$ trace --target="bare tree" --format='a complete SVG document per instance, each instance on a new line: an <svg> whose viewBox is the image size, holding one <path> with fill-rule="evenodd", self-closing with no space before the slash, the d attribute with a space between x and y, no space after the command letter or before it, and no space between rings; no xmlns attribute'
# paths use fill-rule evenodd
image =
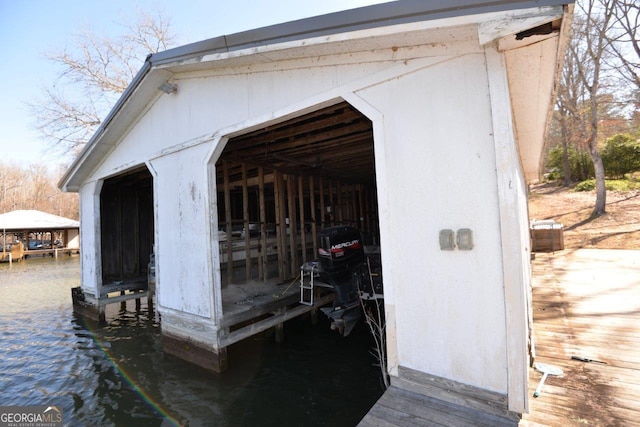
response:
<svg viewBox="0 0 640 427"><path fill-rule="evenodd" d="M91 137L117 99L134 77L148 55L168 48L174 43L174 37L170 31L170 20L163 17L161 13L152 14L145 12L139 12L136 23L124 23L124 35L115 37L105 37L99 36L88 30L79 31L75 36L73 47L54 52L47 57L60 68L59 76L51 86L44 89L41 98L30 105L35 120L35 126L58 152L76 154Z"/></svg>
<svg viewBox="0 0 640 427"><path fill-rule="evenodd" d="M596 200L592 216L599 216L606 213L606 200L605 171L598 147L599 94L601 83L604 60L609 44L607 34L614 20L614 7L617 0L583 0L577 9L582 12L581 17L574 24L574 37L579 37L579 42L570 44L569 55L573 57L578 75L586 90L589 106L589 118L586 144L588 148L594 166L596 186Z"/></svg>
<svg viewBox="0 0 640 427"><path fill-rule="evenodd" d="M612 28L607 35L609 40L609 46L616 60L615 67L623 78L634 86L636 90L640 90L640 40L638 39L640 24L640 3L636 0L618 0L614 2L613 9L614 19Z"/></svg>
<svg viewBox="0 0 640 427"><path fill-rule="evenodd" d="M79 214L77 193L63 193L56 184L66 169L61 165L57 171L52 171L43 165L37 164L26 166L19 166L15 164L0 162L0 214L15 210L32 209L39 210L68 218L77 219Z"/></svg>
<svg viewBox="0 0 640 427"><path fill-rule="evenodd" d="M569 146L572 145L579 149L585 149L584 143L587 139L586 134L585 93L584 88L579 77L575 62L575 57L572 55L567 55L560 80L558 94L556 100L556 109L558 113L556 116L560 129L559 134L563 151L563 167L565 186L571 185L571 174L569 162ZM569 52L578 48L573 45L579 43L579 39L574 37L570 42Z"/></svg>

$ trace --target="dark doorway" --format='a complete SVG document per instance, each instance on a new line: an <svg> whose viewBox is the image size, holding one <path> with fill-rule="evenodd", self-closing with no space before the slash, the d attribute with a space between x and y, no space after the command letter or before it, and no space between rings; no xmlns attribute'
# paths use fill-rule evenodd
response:
<svg viewBox="0 0 640 427"><path fill-rule="evenodd" d="M153 251L154 237L153 178L145 166L105 180L100 196L101 253L103 285L118 282L126 282L146 279L150 257Z"/></svg>
<svg viewBox="0 0 640 427"><path fill-rule="evenodd" d="M347 102L344 101L230 138L216 163L218 222L222 282L226 284L274 280L287 281L299 275L300 265L315 258L318 246L317 235L321 228L337 225L349 225L359 229L367 246L379 243L373 129L372 121Z"/></svg>

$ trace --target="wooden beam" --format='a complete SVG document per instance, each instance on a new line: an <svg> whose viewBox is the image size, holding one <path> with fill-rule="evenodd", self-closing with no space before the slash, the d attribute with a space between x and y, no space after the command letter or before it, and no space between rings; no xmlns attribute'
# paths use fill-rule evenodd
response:
<svg viewBox="0 0 640 427"><path fill-rule="evenodd" d="M333 189L334 183L333 179L329 179L328 193L328 197L330 212L329 223L330 227L335 225L336 211L337 211L333 193Z"/></svg>
<svg viewBox="0 0 640 427"><path fill-rule="evenodd" d="M324 183L324 178L320 176L320 188L319 192L320 196L320 214L321 228L325 228L326 226L325 218L326 218L325 194Z"/></svg>
<svg viewBox="0 0 640 427"><path fill-rule="evenodd" d="M232 283L233 273L233 259L232 236L231 200L230 193L229 177L228 168L229 170L228 162L224 161L223 164L224 186L225 216L226 239L227 251L227 261L226 265L227 277L227 284Z"/></svg>
<svg viewBox="0 0 640 427"><path fill-rule="evenodd" d="M306 263L306 246L305 217L304 194L303 183L303 179L300 175L298 178L298 197L299 211L300 233L301 238L302 258L302 264Z"/></svg>
<svg viewBox="0 0 640 427"><path fill-rule="evenodd" d="M287 175L287 194L288 198L287 209L287 213L289 220L289 267L290 267L289 271L290 277L296 277L298 266L296 230L297 228L295 205L295 176L291 175Z"/></svg>
<svg viewBox="0 0 640 427"><path fill-rule="evenodd" d="M260 246L259 273L260 278L266 283L268 279L267 247L266 216L266 211L264 189L265 182L264 175L264 171L262 167L258 167L259 202L260 222L260 230L261 242Z"/></svg>
<svg viewBox="0 0 640 427"><path fill-rule="evenodd" d="M338 204L337 213L337 220L338 224L342 224L343 222L343 208L342 199L343 187L341 181L338 180L336 184L337 198L337 206Z"/></svg>
<svg viewBox="0 0 640 427"><path fill-rule="evenodd" d="M245 275L247 283L251 278L251 268L252 262L251 257L250 236L249 202L247 180L247 167L246 163L242 163L242 174L243 178L242 187L243 219L243 226L245 246Z"/></svg>
<svg viewBox="0 0 640 427"><path fill-rule="evenodd" d="M284 219L284 200L282 176L279 172L274 172L274 193L276 217L276 235L278 259L278 272L280 281L285 279L285 241L284 237L286 233L286 227Z"/></svg>
<svg viewBox="0 0 640 427"><path fill-rule="evenodd" d="M315 257L318 249L317 242L316 204L315 201L315 191L314 178L312 175L309 179L310 208L311 216L310 220L311 222L311 228L313 247L313 257Z"/></svg>

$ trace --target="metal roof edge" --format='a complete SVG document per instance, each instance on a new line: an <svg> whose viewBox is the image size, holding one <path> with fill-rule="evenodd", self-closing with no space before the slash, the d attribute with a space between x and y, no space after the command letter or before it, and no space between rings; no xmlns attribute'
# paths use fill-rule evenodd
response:
<svg viewBox="0 0 640 427"><path fill-rule="evenodd" d="M499 0L487 1L459 0L441 0L425 2L424 0L402 0L357 8L273 25L217 37L189 44L154 54L151 59L153 65L159 65L186 60L212 53L227 52L270 44L385 26L468 15L547 6L556 6L574 2L571 0Z"/></svg>
<svg viewBox="0 0 640 427"><path fill-rule="evenodd" d="M153 68L160 65L193 59L206 54L231 51L308 38L407 23L477 14L574 3L574 0L486 0L482 1L464 0L435 0L427 2L423 0L402 0L368 6L307 18L217 37L197 42L149 55L140 70L118 100L98 129L73 162L59 181L58 186L65 191L78 191L79 183L71 185L72 180L80 171L85 161L90 158L96 145L116 116Z"/></svg>

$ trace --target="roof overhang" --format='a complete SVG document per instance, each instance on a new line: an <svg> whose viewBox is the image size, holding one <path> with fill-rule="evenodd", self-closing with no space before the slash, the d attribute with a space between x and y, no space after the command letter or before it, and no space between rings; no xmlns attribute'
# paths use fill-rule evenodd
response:
<svg viewBox="0 0 640 427"><path fill-rule="evenodd" d="M175 73L202 70L213 66L218 68L306 57L318 54L330 54L363 47L373 38L387 38L393 44L393 34L415 30L472 24L478 24L480 42L489 43L509 34L515 34L558 18L568 0L525 0L499 1L443 0L426 2L419 0L407 0L376 5L299 20L205 40L148 56L144 65L90 140L60 180L59 185L64 191L78 191L81 185L116 145L145 109L162 94L158 89L162 84L171 80Z"/></svg>
<svg viewBox="0 0 640 427"><path fill-rule="evenodd" d="M18 210L0 214L0 231L22 231L26 230L33 231L45 231L56 230L79 229L79 221L35 210Z"/></svg>

